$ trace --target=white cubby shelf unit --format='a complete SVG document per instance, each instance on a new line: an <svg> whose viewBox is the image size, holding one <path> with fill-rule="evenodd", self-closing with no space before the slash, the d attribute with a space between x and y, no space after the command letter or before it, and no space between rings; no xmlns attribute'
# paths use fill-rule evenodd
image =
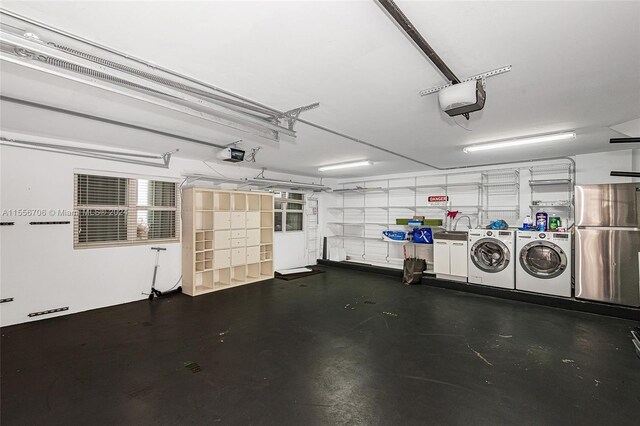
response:
<svg viewBox="0 0 640 426"><path fill-rule="evenodd" d="M274 200L273 195L268 193L215 190L199 188L188 188L183 191L183 245L182 249L183 293L194 296L273 278L274 274L273 265Z"/></svg>

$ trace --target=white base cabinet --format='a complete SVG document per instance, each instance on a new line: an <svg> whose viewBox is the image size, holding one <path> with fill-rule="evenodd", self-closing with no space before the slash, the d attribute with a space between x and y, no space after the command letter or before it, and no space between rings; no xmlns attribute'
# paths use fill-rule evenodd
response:
<svg viewBox="0 0 640 426"><path fill-rule="evenodd" d="M434 239L434 273L441 278L451 279L451 277L467 278L468 274L468 241Z"/></svg>
<svg viewBox="0 0 640 426"><path fill-rule="evenodd" d="M273 228L274 202L273 195L264 193L216 190L196 188L188 188L183 193L183 237L182 244L183 292L192 296L263 280L273 278Z"/></svg>

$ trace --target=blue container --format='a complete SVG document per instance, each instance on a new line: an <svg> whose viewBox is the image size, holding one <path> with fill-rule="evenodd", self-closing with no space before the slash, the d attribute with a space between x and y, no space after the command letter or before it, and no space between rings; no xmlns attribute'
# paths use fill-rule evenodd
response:
<svg viewBox="0 0 640 426"><path fill-rule="evenodd" d="M545 211L541 211L536 213L536 217L535 228L537 231L541 231L543 232L547 230L548 224L548 215Z"/></svg>
<svg viewBox="0 0 640 426"><path fill-rule="evenodd" d="M433 244L433 241L431 228L426 227L424 228L416 228L412 231L413 239L413 243L428 244Z"/></svg>

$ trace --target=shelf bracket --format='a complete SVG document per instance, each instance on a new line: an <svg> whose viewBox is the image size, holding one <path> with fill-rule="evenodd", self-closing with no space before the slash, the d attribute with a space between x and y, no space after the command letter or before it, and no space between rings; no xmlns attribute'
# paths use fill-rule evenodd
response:
<svg viewBox="0 0 640 426"><path fill-rule="evenodd" d="M284 112L284 114L276 119L276 121L281 119L285 120L287 124L287 128L291 131L293 131L295 125L301 113L309 110L317 108L320 106L319 101L314 103L300 107Z"/></svg>
<svg viewBox="0 0 640 426"><path fill-rule="evenodd" d="M473 80L481 80L484 88L486 85L486 78L505 73L511 71L512 67L510 64L506 66L489 71L471 76L462 80L461 82L465 82ZM438 92L443 89L448 87L453 84L449 82L449 83L423 90L419 92L421 96L424 96Z"/></svg>

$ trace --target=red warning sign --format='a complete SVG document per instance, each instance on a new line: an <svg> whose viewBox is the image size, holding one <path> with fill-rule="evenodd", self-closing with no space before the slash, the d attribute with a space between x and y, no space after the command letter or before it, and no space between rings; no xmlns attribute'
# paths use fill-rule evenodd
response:
<svg viewBox="0 0 640 426"><path fill-rule="evenodd" d="M440 195L438 196L428 196L428 201L429 203L446 202L450 199L449 198L448 196Z"/></svg>

